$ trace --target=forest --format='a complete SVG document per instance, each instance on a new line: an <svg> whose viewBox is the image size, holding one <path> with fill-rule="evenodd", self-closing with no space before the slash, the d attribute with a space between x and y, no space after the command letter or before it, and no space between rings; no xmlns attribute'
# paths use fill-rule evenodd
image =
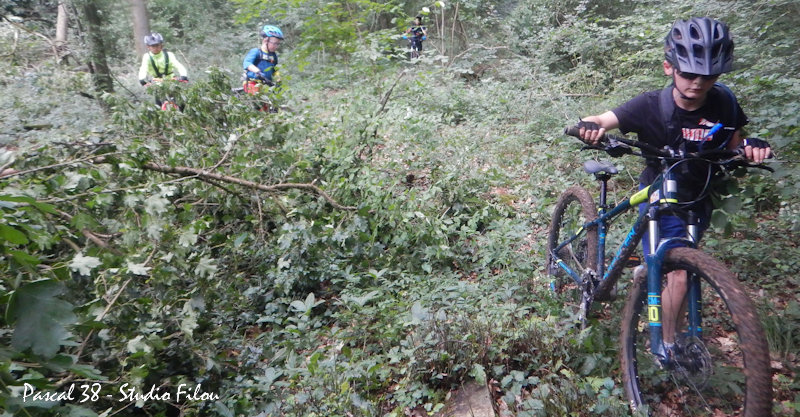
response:
<svg viewBox="0 0 800 417"><path fill-rule="evenodd" d="M669 82L662 69L664 37L675 20L705 15L728 23L735 43L734 68L719 79L734 91L749 120L747 135L768 140L775 152L770 172L751 170L728 181L700 247L731 270L754 303L769 346L773 416L800 416L800 207L800 49L800 0L595 0L128 0L0 0L0 340L0 416L444 416L451 393L470 381L488 387L496 416L631 416L619 362L619 328L631 269L620 280L617 299L600 305L582 329L551 288L546 265L548 227L559 193L576 184L597 191L596 181L580 167L586 159L611 159L563 133L580 118L610 110L640 93L665 87ZM279 49L280 86L256 95L242 94L242 59L259 44L259 31L266 24L280 27L285 37ZM163 34L164 45L188 70L188 82L140 86L138 74L149 32ZM621 172L608 183L609 203L618 204L636 191L642 159L627 155L612 161ZM405 32L418 14L428 30L420 56L411 60ZM181 108L163 111L153 103L154 94L174 98ZM618 242L628 231L628 218L607 237ZM267 100L276 111L258 111Z"/></svg>

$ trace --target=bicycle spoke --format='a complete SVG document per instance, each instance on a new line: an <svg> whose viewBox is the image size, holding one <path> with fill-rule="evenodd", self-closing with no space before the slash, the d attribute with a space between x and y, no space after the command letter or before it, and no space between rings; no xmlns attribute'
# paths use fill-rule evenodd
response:
<svg viewBox="0 0 800 417"><path fill-rule="evenodd" d="M632 294L625 308L621 355L626 389L636 408L654 416L682 417L695 416L761 416L768 410L771 390L765 341L752 305L736 286L735 278L718 263L700 251L682 248L681 258L668 256L664 271L685 270L701 279L702 319L701 337L688 336L688 316L684 309L678 317L674 338L675 344L669 352L670 360L665 367L651 352L646 303L642 290L643 280L635 282L636 295Z"/></svg>
<svg viewBox="0 0 800 417"><path fill-rule="evenodd" d="M546 269L552 280L551 284L556 293L562 299L564 313L571 319L577 319L581 328L585 327L588 313L591 306L591 298L585 293L594 289L586 287L596 266L597 258L597 229L583 230L582 226L597 216L593 201L588 191L575 185L564 192L557 202L552 216L548 239ZM560 266L557 260L559 260L582 279L579 283ZM565 245L556 253L555 249L564 241L576 235L578 237ZM590 280L587 285L593 285Z"/></svg>

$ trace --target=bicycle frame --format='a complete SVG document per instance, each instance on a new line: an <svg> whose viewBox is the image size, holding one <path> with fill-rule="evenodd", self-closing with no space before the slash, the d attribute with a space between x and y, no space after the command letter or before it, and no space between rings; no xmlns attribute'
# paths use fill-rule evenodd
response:
<svg viewBox="0 0 800 417"><path fill-rule="evenodd" d="M175 97L168 95L159 98L159 90L156 90L156 98L157 104L160 100L160 110L164 111L177 110L182 110L182 106L179 106ZM173 82L188 83L188 81L183 80L179 80L175 78L168 79L158 78L153 78L150 82L144 85L147 89L148 88L159 86L166 82Z"/></svg>
<svg viewBox="0 0 800 417"><path fill-rule="evenodd" d="M629 253L636 247L641 239L637 232L646 220L649 233L650 248L658 248L645 257L647 268L647 298L651 353L655 355L664 366L668 365L670 360L663 343L661 294L663 261L670 243L681 242L690 247L696 247L697 226L693 213L689 214L688 238L670 238L661 242L658 233L660 212L669 210L670 205L678 202L676 182L669 171L660 175L653 184L640 190L618 205L606 212L606 182L611 176L607 174L596 174L597 179L602 183L597 218L582 225L575 234L556 247L552 252L553 260L580 286L596 284L584 281L593 277L585 277L568 267L557 255L561 249L585 233L588 228L598 227L597 268L593 271L600 280L617 279L621 270L620 263L624 262L622 254ZM613 221L615 217L649 200L649 207L639 215L605 270L605 246L608 227ZM701 317L700 280L689 275L688 306L688 322L689 336L701 338Z"/></svg>

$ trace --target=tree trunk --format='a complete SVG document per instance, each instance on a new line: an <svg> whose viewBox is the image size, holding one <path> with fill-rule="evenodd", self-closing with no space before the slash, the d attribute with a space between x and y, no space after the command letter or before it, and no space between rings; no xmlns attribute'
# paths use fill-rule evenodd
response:
<svg viewBox="0 0 800 417"><path fill-rule="evenodd" d="M84 0L83 9L85 16L90 39L90 68L92 72L95 86L97 90L105 92L113 92L113 82L107 61L105 43L103 37L103 27L104 25L95 0Z"/></svg>
<svg viewBox="0 0 800 417"><path fill-rule="evenodd" d="M147 50L147 49L143 41L143 38L150 33L149 20L146 4L146 0L129 0L132 14L134 34L134 42L137 55L141 57Z"/></svg>
<svg viewBox="0 0 800 417"><path fill-rule="evenodd" d="M56 25L56 35L55 40L57 48L62 49L66 46L68 31L68 12L67 5L65 0L60 0L58 4L57 18Z"/></svg>

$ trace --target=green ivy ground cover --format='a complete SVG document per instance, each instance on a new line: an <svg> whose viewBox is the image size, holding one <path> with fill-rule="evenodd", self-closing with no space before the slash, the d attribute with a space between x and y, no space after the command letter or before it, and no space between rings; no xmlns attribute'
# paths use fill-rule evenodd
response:
<svg viewBox="0 0 800 417"><path fill-rule="evenodd" d="M354 36L361 28L337 27L323 14L313 16L287 1L277 6L287 21L307 23L282 55L287 79L283 91L271 98L285 107L277 114L256 112L253 100L230 93L238 81L238 57L218 55L196 69L191 85L164 87L186 104L183 112L158 112L135 84L133 70L118 62L120 91L96 101L76 94L92 90L86 73L33 65L34 58L3 64L1 107L6 127L0 137L7 150L0 163L21 172L0 179L0 223L2 326L0 333L0 407L6 415L166 415L397 416L440 413L450 391L469 378L489 383L500 415L628 415L617 367L616 329L621 300L609 305L583 333L549 295L542 268L544 237L551 208L561 190L574 183L593 185L579 167L588 154L560 132L580 116L604 110L640 91L660 87L658 39L676 14L689 13L689 6L665 10L641 1L633 14L627 2L543 2L462 4L463 32L486 35L482 42L438 57L436 48L412 64L386 46L386 34ZM731 266L760 305L774 358L777 415L800 409L797 348L800 338L797 170L797 35L785 16L797 8L795 3L748 4L749 22L731 15L718 1L691 10L692 14L721 13L741 35L737 43L738 70L723 79L738 92L756 134L773 142L780 154L775 175L738 177L704 246ZM611 200L623 199L635 186L639 161L616 160L623 173L611 183ZM349 40L345 48L322 57L313 46L328 36ZM35 56L46 49L31 35L24 38ZM47 87L47 99L24 92ZM244 49L242 36L222 34ZM488 23L499 29L486 36Z"/></svg>

